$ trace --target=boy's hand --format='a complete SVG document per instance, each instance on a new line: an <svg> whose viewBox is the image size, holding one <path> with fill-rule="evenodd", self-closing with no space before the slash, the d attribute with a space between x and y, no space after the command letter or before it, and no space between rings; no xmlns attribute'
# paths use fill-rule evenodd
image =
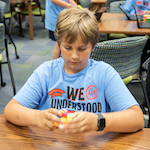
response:
<svg viewBox="0 0 150 150"><path fill-rule="evenodd" d="M97 124L98 116L95 114L88 112L79 111L81 112L77 112L74 114L78 115L72 120L66 124L65 125L63 129L65 133L71 134L74 133L82 133L91 131L95 131L99 128L97 128Z"/></svg>
<svg viewBox="0 0 150 150"><path fill-rule="evenodd" d="M39 111L38 112L36 116L36 122L37 126L38 126L43 129L47 130L51 130L49 131L56 129L56 128L53 124L55 123L53 122L58 122L63 123L63 121L57 116L61 116L62 115L60 111L56 109L52 108L50 109Z"/></svg>

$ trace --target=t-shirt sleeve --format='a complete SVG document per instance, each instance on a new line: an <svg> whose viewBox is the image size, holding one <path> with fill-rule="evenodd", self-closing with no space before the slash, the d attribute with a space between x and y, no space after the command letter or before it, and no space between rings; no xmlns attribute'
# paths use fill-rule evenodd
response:
<svg viewBox="0 0 150 150"><path fill-rule="evenodd" d="M130 107L134 105L138 105L137 101L136 100L131 93L127 87L124 83L122 79L119 74L115 71L115 69L110 66L107 70L105 81L106 81L105 88L105 94L106 100L110 108L110 110L111 112L124 110L129 108Z"/></svg>
<svg viewBox="0 0 150 150"><path fill-rule="evenodd" d="M39 103L39 102L44 94L43 95L44 88L46 88L45 82L44 79L45 74L43 73L45 69L44 70L44 65L42 65L38 67L28 79L21 89L17 92L17 94L12 98L14 99L24 106L30 108L35 108Z"/></svg>

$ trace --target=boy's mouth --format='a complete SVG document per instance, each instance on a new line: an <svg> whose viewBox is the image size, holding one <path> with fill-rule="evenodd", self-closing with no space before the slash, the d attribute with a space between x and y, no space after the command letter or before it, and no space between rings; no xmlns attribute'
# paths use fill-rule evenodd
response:
<svg viewBox="0 0 150 150"><path fill-rule="evenodd" d="M71 64L78 64L78 62L71 61Z"/></svg>

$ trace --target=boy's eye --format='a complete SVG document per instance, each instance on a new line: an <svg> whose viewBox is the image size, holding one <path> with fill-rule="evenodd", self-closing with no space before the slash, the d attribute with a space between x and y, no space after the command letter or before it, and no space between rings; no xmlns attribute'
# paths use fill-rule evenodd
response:
<svg viewBox="0 0 150 150"><path fill-rule="evenodd" d="M83 51L87 49L85 48L79 48L79 51Z"/></svg>
<svg viewBox="0 0 150 150"><path fill-rule="evenodd" d="M65 49L70 50L71 48L72 47L66 46L65 45Z"/></svg>

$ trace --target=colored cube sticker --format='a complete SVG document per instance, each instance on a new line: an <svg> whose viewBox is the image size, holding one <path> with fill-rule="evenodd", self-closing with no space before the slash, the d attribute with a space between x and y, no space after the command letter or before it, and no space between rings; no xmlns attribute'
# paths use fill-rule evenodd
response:
<svg viewBox="0 0 150 150"><path fill-rule="evenodd" d="M63 124L56 122L55 121L54 126L59 127L57 128L63 129L64 125L65 124L70 121L77 116L73 113L70 113L70 112L64 109L60 110L60 111L62 114L61 118L60 116L57 117L59 117L63 120Z"/></svg>

